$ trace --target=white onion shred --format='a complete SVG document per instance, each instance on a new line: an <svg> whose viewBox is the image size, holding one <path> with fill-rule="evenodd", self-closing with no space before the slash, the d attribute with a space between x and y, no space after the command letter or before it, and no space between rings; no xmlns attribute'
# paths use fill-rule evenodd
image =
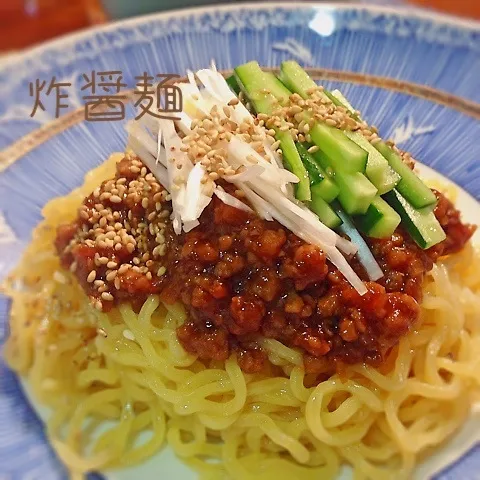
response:
<svg viewBox="0 0 480 480"><path fill-rule="evenodd" d="M173 214L173 227L176 234L180 234L182 230L182 215L185 209L185 192L186 186L182 179L186 179L193 168L192 163L185 152L181 152L182 142L176 131L173 121L162 119L159 122L159 127L162 131L163 141L165 145L167 169L172 200Z"/></svg>
<svg viewBox="0 0 480 480"><path fill-rule="evenodd" d="M220 116L225 116L225 107L229 108L228 114L231 120L238 124L243 122L254 123L254 118L241 102L236 103L236 97L213 63L211 68L187 73L188 82L177 84L183 95L183 111L175 115L179 120L158 119L145 115L138 123L128 125L129 145L150 169L164 187L170 192L172 200L172 220L175 233L187 232L199 225L199 218L214 194L227 205L249 212L254 212L248 205L227 192L213 181L201 163L193 164L186 152L182 151L184 144L177 131L187 135L192 134L192 120L205 118L215 108ZM294 198L292 185L300 180L292 173L284 168L280 157L271 147L266 135L262 141L265 153L261 155L239 135L232 135L231 139L220 146L227 152L226 162L239 173L222 177L241 190L257 214L267 221L275 220L307 242L321 248L328 258L360 294L366 293L366 287L340 251L351 256L357 249L353 243L341 237L320 222L317 216L303 204ZM203 84L202 90L198 87L196 78Z"/></svg>
<svg viewBox="0 0 480 480"><path fill-rule="evenodd" d="M226 192L221 186L217 186L214 191L215 195L225 204L236 208L243 211L250 213L255 213L250 207L240 200L232 195Z"/></svg>
<svg viewBox="0 0 480 480"><path fill-rule="evenodd" d="M202 180L206 174L205 168L198 162L191 171L188 177L185 194L185 206L182 218L183 222L190 222L198 219L202 211L211 201L211 197L206 195L202 191Z"/></svg>
<svg viewBox="0 0 480 480"><path fill-rule="evenodd" d="M255 209L258 215L265 220L270 221L274 220L270 212L270 207L269 203L252 190L248 185L241 182L235 183L244 192L246 197Z"/></svg>
<svg viewBox="0 0 480 480"><path fill-rule="evenodd" d="M219 72L207 69L203 69L198 71L196 74L204 86L206 91L220 102L222 106L227 104L236 97L226 82L223 76ZM232 118L235 122L240 123L243 121L253 122L253 117L243 103L239 102L233 108L233 113Z"/></svg>
<svg viewBox="0 0 480 480"><path fill-rule="evenodd" d="M141 127L134 122L130 122L127 126L127 131L129 134L129 140L128 142L130 147L142 160L162 185L169 185L168 180L168 174L165 167L157 162L158 156L164 155L164 151L163 147L159 147L159 155L156 157L149 152L140 138L139 139L138 132Z"/></svg>
<svg viewBox="0 0 480 480"><path fill-rule="evenodd" d="M258 165L254 165L246 168L242 172L232 175L228 175L230 176L225 175L224 177L227 181L231 183L249 181L249 180L261 175L265 170L262 166Z"/></svg>

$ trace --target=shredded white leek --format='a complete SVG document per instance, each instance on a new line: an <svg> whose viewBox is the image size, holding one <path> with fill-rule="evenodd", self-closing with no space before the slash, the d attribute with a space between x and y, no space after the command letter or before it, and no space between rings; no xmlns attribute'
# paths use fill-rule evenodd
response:
<svg viewBox="0 0 480 480"><path fill-rule="evenodd" d="M240 210L245 211L249 213L255 213L250 207L240 200L232 195L226 192L221 186L217 186L214 191L215 195L225 204L236 208Z"/></svg>
<svg viewBox="0 0 480 480"><path fill-rule="evenodd" d="M222 118L227 116L238 125L246 122L256 128L262 140L264 154L260 154L241 135L233 135L220 146L227 152L225 162L238 173L223 176L224 180L234 184L244 195L257 214L267 221L276 220L305 241L319 247L359 293L364 295L366 287L339 250L352 255L357 249L353 243L341 237L323 224L313 212L294 198L292 185L300 180L295 175L283 167L280 157L271 147L264 128L255 125L254 119L245 106L236 97L221 74L212 65L212 69L203 69L195 72L187 71L188 82L178 84L183 94L184 111L179 114L180 120L157 120L150 117L136 126L129 126L130 146L146 164L166 189L171 193L173 210L172 219L175 232L188 231L199 225L199 218L214 194L224 203L242 210L252 212L251 208L239 199L229 194L212 180L202 163L193 163L184 148L185 144L178 132L189 136L192 132L192 122L210 115L214 108ZM203 89L198 87L195 77L203 84Z"/></svg>

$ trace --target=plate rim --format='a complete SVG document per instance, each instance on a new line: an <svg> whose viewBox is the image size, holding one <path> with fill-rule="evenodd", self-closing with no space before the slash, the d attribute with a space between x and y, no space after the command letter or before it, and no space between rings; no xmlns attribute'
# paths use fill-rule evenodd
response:
<svg viewBox="0 0 480 480"><path fill-rule="evenodd" d="M253 3L247 2L227 5L213 5L171 10L164 12L153 13L111 22L105 25L97 25L68 34L56 38L33 46L24 51L15 53L6 65L0 63L0 74L7 69L18 67L29 60L50 50L61 49L93 37L98 34L114 31L121 28L129 29L149 22L162 21L174 18L196 17L205 14L214 14L218 12L259 11L259 10L272 11L276 10L291 11L297 10L306 11L314 9L333 12L338 11L366 12L390 15L398 18L413 19L430 22L436 25L449 25L466 31L471 30L480 32L480 21L464 19L459 17L418 8L409 8L377 5L342 3L331 3L305 2L301 5L295 4L286 5L270 2ZM468 452L464 452L459 458L449 464L447 468L452 467L462 460ZM467 191L468 195L478 202L478 200Z"/></svg>
<svg viewBox="0 0 480 480"><path fill-rule="evenodd" d="M162 12L155 12L123 19L113 20L106 24L93 25L75 32L71 32L49 40L34 45L22 51L13 52L12 57L5 62L0 63L0 74L38 55L44 51L73 44L92 35L114 31L123 27L130 28L150 20L163 20L174 17L198 16L207 13L249 10L271 10L304 11L315 9L327 11L343 11L347 10L358 11L365 11L382 14L387 14L401 18L412 18L423 21L428 21L440 25L446 25L469 31L477 31L480 35L480 20L471 19L414 6L399 6L372 4L354 4L344 1L338 3L313 1L306 1L299 5L295 2L291 4L281 4L272 1L247 2L229 4L207 5L169 10Z"/></svg>

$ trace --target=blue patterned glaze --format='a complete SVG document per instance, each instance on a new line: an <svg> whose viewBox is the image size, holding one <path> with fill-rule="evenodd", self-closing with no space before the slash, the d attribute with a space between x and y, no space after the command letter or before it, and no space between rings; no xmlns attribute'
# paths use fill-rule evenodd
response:
<svg viewBox="0 0 480 480"><path fill-rule="evenodd" d="M177 72L204 67L214 58L221 70L255 58L263 65L274 66L292 56L307 66L359 72L396 78L431 86L476 102L480 102L480 26L467 22L458 23L443 17L429 17L421 13L372 7L335 6L278 8L269 4L243 5L235 7L202 9L149 16L130 20L98 30L87 31L37 48L0 68L0 149L53 119L51 113L46 112L30 119L32 100L28 95L28 83L36 78L49 79L54 75L60 80L71 80L70 101L72 108L81 107L80 88L81 74L92 70L121 69L129 86L134 86L134 76L146 70L152 73ZM0 278L12 267L40 217L40 210L49 199L66 193L81 183L85 172L97 165L112 152L124 148L125 137L121 123L76 124L31 152L0 174L0 227L0 272ZM443 173L480 200L479 121L457 110L405 94L361 85L326 82L329 87L339 87L362 112L364 117L376 125L385 136L393 136L417 158ZM17 380L0 358L0 480L58 480L66 478L66 473L48 446L41 425L23 396ZM478 478L480 458L477 447L437 477L441 480ZM0 295L0 347L7 336L8 302Z"/></svg>

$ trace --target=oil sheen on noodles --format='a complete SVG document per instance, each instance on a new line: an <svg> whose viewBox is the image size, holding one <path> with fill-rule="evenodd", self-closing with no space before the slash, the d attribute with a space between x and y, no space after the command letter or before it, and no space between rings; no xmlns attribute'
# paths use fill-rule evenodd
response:
<svg viewBox="0 0 480 480"><path fill-rule="evenodd" d="M26 376L37 399L52 409L47 431L54 448L76 477L90 470L117 468L138 463L155 454L167 442L184 462L200 473L200 478L265 479L335 479L343 462L352 465L356 479L407 478L423 453L451 435L465 420L480 383L480 260L471 247L437 264L427 278L420 325L403 340L380 369L359 365L347 368L342 377L336 375L315 385L303 371L301 354L273 340L263 340L273 365L268 373L244 375L233 356L224 363L203 363L185 352L177 340L175 329L186 319L182 306L164 306L155 295L148 298L138 315L126 304L105 314L93 309L71 273L62 271L53 244L57 224L72 220L83 197L114 172L115 155L109 161L89 174L84 185L67 196L50 202L43 211L45 219L34 233L32 242L6 290L13 297L10 339L5 353L12 368Z"/></svg>

